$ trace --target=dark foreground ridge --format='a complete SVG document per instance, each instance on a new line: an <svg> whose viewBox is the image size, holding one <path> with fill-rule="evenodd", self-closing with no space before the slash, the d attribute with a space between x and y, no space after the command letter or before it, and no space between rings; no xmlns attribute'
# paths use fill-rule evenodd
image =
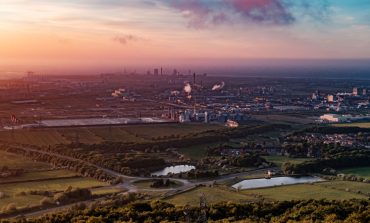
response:
<svg viewBox="0 0 370 223"><path fill-rule="evenodd" d="M19 220L14 222L23 222L38 223L51 222L51 223L64 222L139 222L204 222L200 219L206 215L208 222L310 222L356 222L361 223L370 222L370 202L366 200L334 201L323 200L307 200L303 201L262 202L258 203L238 204L230 202L219 203L206 207L189 207L175 206L171 204L159 201L143 202L135 202L127 204L117 203L114 205L81 210L76 210L64 213L49 215L40 218L28 220ZM8 222L4 220L2 223Z"/></svg>

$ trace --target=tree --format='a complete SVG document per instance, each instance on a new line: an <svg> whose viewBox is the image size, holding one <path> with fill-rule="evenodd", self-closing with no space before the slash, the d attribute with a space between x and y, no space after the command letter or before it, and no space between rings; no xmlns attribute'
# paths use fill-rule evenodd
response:
<svg viewBox="0 0 370 223"><path fill-rule="evenodd" d="M9 203L5 208L5 210L4 211L8 213L14 212L18 210L17 209L16 204L12 203Z"/></svg>
<svg viewBox="0 0 370 223"><path fill-rule="evenodd" d="M40 200L40 205L43 206L48 206L52 204L53 204L53 203L52 199L48 198L49 197L44 197L44 198Z"/></svg>

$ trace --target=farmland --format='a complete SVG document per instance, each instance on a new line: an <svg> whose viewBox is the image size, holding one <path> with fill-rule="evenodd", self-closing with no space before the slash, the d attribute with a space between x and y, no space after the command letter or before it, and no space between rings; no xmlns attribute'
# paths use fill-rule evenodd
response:
<svg viewBox="0 0 370 223"><path fill-rule="evenodd" d="M184 148L179 149L179 152L184 155L188 158L195 159L193 160L198 160L202 158L206 155L207 149L209 147L213 147L218 145L221 143L209 143L207 144L197 145Z"/></svg>
<svg viewBox="0 0 370 223"><path fill-rule="evenodd" d="M354 175L359 177L363 177L369 179L370 179L370 167L360 167L358 168L351 168L347 169L339 170L340 173L348 174L349 175Z"/></svg>
<svg viewBox="0 0 370 223"><path fill-rule="evenodd" d="M100 188L95 188L91 189L93 195L107 195L116 193L120 193L125 191L124 189L113 187L108 188L104 187L98 187Z"/></svg>
<svg viewBox="0 0 370 223"><path fill-rule="evenodd" d="M353 123L333 124L333 126L338 127L353 127L366 128L370 128L370 122L357 122Z"/></svg>
<svg viewBox="0 0 370 223"><path fill-rule="evenodd" d="M321 186L338 190L344 191L348 191L354 193L358 193L360 192L368 195L369 197L370 193L370 187L368 183L355 182L347 181L341 181L337 180L339 181L322 182L317 185Z"/></svg>
<svg viewBox="0 0 370 223"><path fill-rule="evenodd" d="M0 166L6 166L10 168L24 169L31 170L37 170L50 169L50 167L49 165L45 163L35 162L11 153L4 152L0 150Z"/></svg>
<svg viewBox="0 0 370 223"><path fill-rule="evenodd" d="M79 142L89 144L99 143L105 141L121 142L125 143L134 142L149 142L160 139L166 138L187 136L186 135L224 128L223 126L217 125L189 124L177 125L179 124L164 124L160 125L136 125L124 126L102 127L82 127L60 128L36 129L22 129L11 131L0 131L0 141L7 142L33 145L40 146L44 146L60 144L68 144L72 142Z"/></svg>
<svg viewBox="0 0 370 223"><path fill-rule="evenodd" d="M338 200L361 199L365 199L369 197L370 191L369 185L365 183L342 181L327 181L311 184L301 184L281 186L266 188L242 190L238 192L228 187L222 185L211 187L200 187L165 199L165 201L178 205L184 205L188 204L195 205L199 204L199 199L203 194L209 203L215 203L225 201L229 201L239 203L267 200L272 201L281 201L305 199L318 199Z"/></svg>
<svg viewBox="0 0 370 223"><path fill-rule="evenodd" d="M37 181L33 182L15 183L6 184L0 185L0 191L5 194L5 198L0 199L0 209L5 206L11 203L15 204L18 207L24 207L28 205L38 205L43 196L35 195L29 195L28 192L33 191L41 191L60 192L65 190L70 186L73 188L89 188L93 187L106 186L106 183L100 182L90 178L74 177L75 178L63 179L56 179L39 182Z"/></svg>
<svg viewBox="0 0 370 223"><path fill-rule="evenodd" d="M29 193L32 191L41 191L58 192L63 191L70 186L73 188L88 188L106 186L109 184L102 182L100 182L94 179L81 177L76 173L68 170L60 169L54 169L49 165L45 163L37 162L12 154L0 151L0 160L1 166L7 166L8 168L23 169L26 171L18 176L13 176L4 178L0 178L0 191L2 195L0 199L0 210L4 207L10 204L14 204L18 208L20 208L28 206L39 205L44 196L32 194Z"/></svg>
<svg viewBox="0 0 370 223"><path fill-rule="evenodd" d="M283 156L263 156L266 160L273 163L277 166L280 167L283 163L288 162L292 164L298 164L303 162L312 160L312 158L295 158Z"/></svg>
<svg viewBox="0 0 370 223"><path fill-rule="evenodd" d="M207 200L207 202L211 204L214 203L222 202L226 201L237 202L237 203L242 202L254 201L257 200L255 196L246 194L238 193L226 187L220 186L216 187L200 187L169 198L165 199L166 202L172 203L176 205L187 205L185 204L194 205L199 205L199 199L203 194Z"/></svg>
<svg viewBox="0 0 370 223"><path fill-rule="evenodd" d="M367 193L370 189L369 185L364 183L351 182L341 181L331 181L327 182L323 182L311 184L302 184L282 186L258 189L244 190L241 193L251 196L259 196L266 199L283 201L284 200L311 199L319 199L342 200L346 200L354 198L362 199L366 199L368 196L365 194L361 194L357 193L359 189L363 192Z"/></svg>
<svg viewBox="0 0 370 223"><path fill-rule="evenodd" d="M274 123L293 124L307 124L312 123L314 122L314 118L306 115L302 115L295 113L291 114L285 115L277 114L279 115L254 115L253 117L258 120L264 121L265 122Z"/></svg>
<svg viewBox="0 0 370 223"><path fill-rule="evenodd" d="M26 172L24 173L20 176L13 177L9 177L2 179L0 179L0 185L6 183L14 182L35 181L39 181L52 179L63 178L68 178L77 177L78 175L77 173L67 170L62 169L58 170L54 170L36 171Z"/></svg>

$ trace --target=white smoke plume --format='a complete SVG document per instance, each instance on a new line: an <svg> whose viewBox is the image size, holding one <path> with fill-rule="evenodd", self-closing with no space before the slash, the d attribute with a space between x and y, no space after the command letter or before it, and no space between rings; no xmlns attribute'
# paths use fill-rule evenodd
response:
<svg viewBox="0 0 370 223"><path fill-rule="evenodd" d="M174 91L171 91L171 95L176 96L180 94L180 92L176 90L172 90Z"/></svg>
<svg viewBox="0 0 370 223"><path fill-rule="evenodd" d="M192 89L191 85L188 83L184 86L184 91L189 94L191 93Z"/></svg>
<svg viewBox="0 0 370 223"><path fill-rule="evenodd" d="M220 84L216 84L212 87L212 91L221 90L224 88L225 84L226 83L222 81Z"/></svg>

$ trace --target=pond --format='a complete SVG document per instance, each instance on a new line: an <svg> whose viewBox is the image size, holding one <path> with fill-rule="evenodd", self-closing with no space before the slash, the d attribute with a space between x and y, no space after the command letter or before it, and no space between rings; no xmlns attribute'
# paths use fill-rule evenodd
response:
<svg viewBox="0 0 370 223"><path fill-rule="evenodd" d="M318 177L310 176L306 176L302 177L277 177L269 179L258 179L244 180L238 183L233 185L232 187L236 189L247 189L260 188L276 186L284 185L288 185L304 183L308 183L324 181L324 180Z"/></svg>
<svg viewBox="0 0 370 223"><path fill-rule="evenodd" d="M175 165L177 166L173 166L167 167L162 170L151 173L152 176L165 176L169 174L170 173L176 174L178 173L187 172L191 170L195 169L195 166L189 165Z"/></svg>

